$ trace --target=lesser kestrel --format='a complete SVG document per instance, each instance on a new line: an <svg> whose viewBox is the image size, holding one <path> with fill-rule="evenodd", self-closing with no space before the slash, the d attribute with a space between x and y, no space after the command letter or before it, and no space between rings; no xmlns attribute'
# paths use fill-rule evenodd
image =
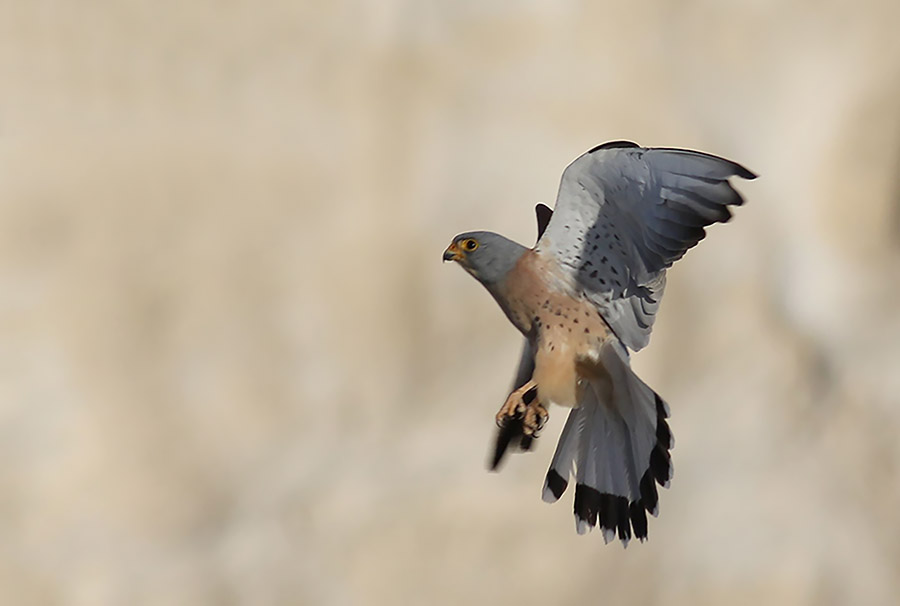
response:
<svg viewBox="0 0 900 606"><path fill-rule="evenodd" d="M572 162L563 173L555 210L538 205L539 240L531 250L493 232L466 232L455 237L442 258L455 261L486 287L514 326L525 336L525 344L513 388L497 415L499 428L492 467L496 467L508 447L527 450L546 420L550 403L571 408L545 480L542 498L550 503L559 499L573 474L576 482L574 504L577 531L581 534L599 524L606 542L617 536L626 544L633 535L643 541L647 536L647 512L658 515L657 483L667 488L672 475L670 451L673 445L667 404L630 369L629 353L647 345L665 285L665 270L705 236L704 227L731 218L728 206L743 204L742 198L729 182L729 177L756 178L753 173L735 162L701 152L666 148L643 148L631 142L610 142L592 149Z"/></svg>

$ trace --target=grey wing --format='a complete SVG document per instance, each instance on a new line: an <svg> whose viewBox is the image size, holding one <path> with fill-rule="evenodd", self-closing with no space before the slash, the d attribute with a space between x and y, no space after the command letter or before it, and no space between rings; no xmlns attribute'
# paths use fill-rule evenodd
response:
<svg viewBox="0 0 900 606"><path fill-rule="evenodd" d="M594 148L571 163L563 173L556 205L550 222L537 247L539 253L552 255L572 274L578 287L597 305L607 322L623 343L634 351L646 346L665 285L665 270L705 237L705 226L726 221L732 216L727 206L743 204L743 199L727 180L734 175L751 180L757 175L735 162L701 152L668 148L643 148L628 142L612 142Z"/></svg>

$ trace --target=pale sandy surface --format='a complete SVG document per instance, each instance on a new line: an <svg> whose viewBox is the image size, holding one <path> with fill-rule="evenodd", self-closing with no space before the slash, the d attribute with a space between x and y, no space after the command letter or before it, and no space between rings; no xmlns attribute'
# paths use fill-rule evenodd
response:
<svg viewBox="0 0 900 606"><path fill-rule="evenodd" d="M0 0L0 605L534 604L896 604L900 583L900 8L898 2L519 2L71 2ZM569 496L553 507L540 501L541 479L564 415L557 409L535 455L515 457L498 476L484 471L493 415L508 386L520 340L489 298L462 270L439 263L442 250L456 232L489 227L530 243L535 201L553 201L561 168L584 149L616 137L703 149L739 159L763 177L742 187L750 202L674 269L653 340L634 365L672 403L676 475L645 545L604 546L600 536L576 537Z"/></svg>

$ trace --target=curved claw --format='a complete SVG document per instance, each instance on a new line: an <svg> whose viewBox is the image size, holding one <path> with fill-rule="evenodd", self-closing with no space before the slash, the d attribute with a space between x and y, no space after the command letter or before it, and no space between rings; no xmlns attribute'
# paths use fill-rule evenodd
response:
<svg viewBox="0 0 900 606"><path fill-rule="evenodd" d="M523 435L534 438L543 427L548 417L547 409L541 404L537 397L537 385L531 381L511 393L496 415L496 423L501 429L506 427L511 421L516 421L521 425Z"/></svg>
<svg viewBox="0 0 900 606"><path fill-rule="evenodd" d="M527 436L532 436L536 438L546 422L549 416L547 409L537 401L535 401L527 407L523 421L523 433Z"/></svg>

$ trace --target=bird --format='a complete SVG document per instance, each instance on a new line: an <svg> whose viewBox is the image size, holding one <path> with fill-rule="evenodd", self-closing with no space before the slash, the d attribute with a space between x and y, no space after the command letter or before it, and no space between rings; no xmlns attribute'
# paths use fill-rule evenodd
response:
<svg viewBox="0 0 900 606"><path fill-rule="evenodd" d="M562 173L555 209L537 204L538 239L532 249L493 232L473 231L457 234L443 253L443 260L455 262L487 289L511 323L524 335L524 344L510 394L496 415L497 432L489 468L496 470L507 451L529 451L547 421L551 404L570 409L543 484L542 497L549 504L559 500L574 477L574 513L578 535L600 527L605 544L617 537L626 547L633 536L643 542L648 537L648 514L659 516L657 484L668 489L673 473L671 451L675 443L667 420L671 414L668 404L631 369L630 354L647 346L666 283L666 270L706 236L706 227L731 220L730 207L742 205L745 200L729 181L734 177L751 180L758 176L737 162L703 152L667 147L642 147L630 141L612 141L594 147L571 162Z"/></svg>

